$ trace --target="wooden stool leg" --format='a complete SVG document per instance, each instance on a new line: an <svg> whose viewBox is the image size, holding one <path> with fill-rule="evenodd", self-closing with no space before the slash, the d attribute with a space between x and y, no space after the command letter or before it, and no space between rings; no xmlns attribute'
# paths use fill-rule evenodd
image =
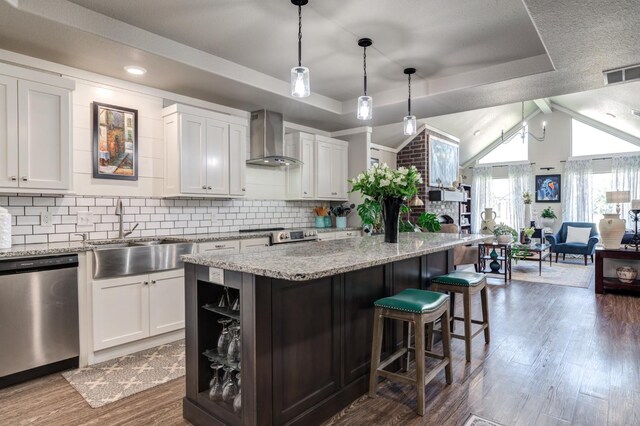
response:
<svg viewBox="0 0 640 426"><path fill-rule="evenodd" d="M383 319L380 308L376 308L374 316L374 327L372 343L372 354L370 370L370 378L369 395L372 399L376 397L377 379L378 377L377 370L380 363L383 332Z"/></svg>
<svg viewBox="0 0 640 426"><path fill-rule="evenodd" d="M411 335L411 322L403 322L403 347L408 349L410 347ZM402 371L407 372L410 361L410 353L407 349L407 354L401 357L401 367Z"/></svg>
<svg viewBox="0 0 640 426"><path fill-rule="evenodd" d="M482 310L483 322L486 324L486 328L484 330L485 342L488 344L490 341L490 335L489 316L489 312L487 296L487 290L486 286L481 290L481 294Z"/></svg>
<svg viewBox="0 0 640 426"><path fill-rule="evenodd" d="M447 385L452 383L452 368L451 345L451 340L449 324L449 312L450 311L446 310L441 318L442 328L443 356L449 359L448 363L445 367L445 373Z"/></svg>
<svg viewBox="0 0 640 426"><path fill-rule="evenodd" d="M471 300L470 294L467 289L463 295L464 317L464 333L465 349L465 353L466 361L469 362L471 361L471 341L472 343L471 334L472 336L471 327Z"/></svg>
<svg viewBox="0 0 640 426"><path fill-rule="evenodd" d="M417 407L418 415L422 416L424 415L425 395L425 325L420 315L414 315L415 333L415 357L416 369Z"/></svg>
<svg viewBox="0 0 640 426"><path fill-rule="evenodd" d="M427 339L426 342L426 350L431 352L433 343L433 338L434 322L428 322L426 326Z"/></svg>

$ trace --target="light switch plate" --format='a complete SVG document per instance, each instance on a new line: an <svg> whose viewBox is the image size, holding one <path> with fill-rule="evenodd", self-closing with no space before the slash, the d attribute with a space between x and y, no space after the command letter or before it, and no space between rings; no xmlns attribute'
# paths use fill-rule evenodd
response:
<svg viewBox="0 0 640 426"><path fill-rule="evenodd" d="M40 225L44 227L52 226L52 213L48 211L40 213Z"/></svg>
<svg viewBox="0 0 640 426"><path fill-rule="evenodd" d="M85 226L92 225L94 224L94 220L93 213L89 211L81 211L77 213L77 224L80 226Z"/></svg>

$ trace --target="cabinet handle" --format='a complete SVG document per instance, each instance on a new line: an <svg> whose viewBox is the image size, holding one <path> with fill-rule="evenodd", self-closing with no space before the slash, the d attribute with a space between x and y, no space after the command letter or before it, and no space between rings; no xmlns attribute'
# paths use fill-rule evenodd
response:
<svg viewBox="0 0 640 426"><path fill-rule="evenodd" d="M10 177L11 181L17 181L17 177L16 176L12 176Z"/></svg>
<svg viewBox="0 0 640 426"><path fill-rule="evenodd" d="M152 280L151 283L152 284L156 284L156 280Z"/></svg>
<svg viewBox="0 0 640 426"><path fill-rule="evenodd" d="M307 195L307 192L306 191L302 192L306 195Z"/></svg>
<svg viewBox="0 0 640 426"><path fill-rule="evenodd" d="M352 233L351 232L347 232L346 236L347 235L348 236L352 236Z"/></svg>
<svg viewBox="0 0 640 426"><path fill-rule="evenodd" d="M224 248L227 246L225 245L214 245L215 248Z"/></svg>
<svg viewBox="0 0 640 426"><path fill-rule="evenodd" d="M150 283L148 281L144 281L144 285L148 285Z"/></svg>
<svg viewBox="0 0 640 426"><path fill-rule="evenodd" d="M28 181L28 177L26 176L22 176L22 181Z"/></svg>
<svg viewBox="0 0 640 426"><path fill-rule="evenodd" d="M213 188L210 186L208 186L207 189L210 190Z"/></svg>
<svg viewBox="0 0 640 426"><path fill-rule="evenodd" d="M242 191L246 191L246 189L245 188L241 188Z"/></svg>
<svg viewBox="0 0 640 426"><path fill-rule="evenodd" d="M206 190L208 188L206 187L208 186L204 185L203 184L202 189Z"/></svg>

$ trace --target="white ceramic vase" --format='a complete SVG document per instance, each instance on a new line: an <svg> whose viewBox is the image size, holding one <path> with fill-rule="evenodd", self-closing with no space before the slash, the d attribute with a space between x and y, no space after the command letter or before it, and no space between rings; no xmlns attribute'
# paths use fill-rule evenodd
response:
<svg viewBox="0 0 640 426"><path fill-rule="evenodd" d="M512 242L513 240L513 236L510 234L505 234L501 235L497 235L496 239L499 244L508 244Z"/></svg>
<svg viewBox="0 0 640 426"><path fill-rule="evenodd" d="M553 227L555 220L554 218L541 218L541 223L544 228L553 228Z"/></svg>
<svg viewBox="0 0 640 426"><path fill-rule="evenodd" d="M485 208L484 212L481 212L480 216L482 221L481 224L481 229L480 233L490 235L488 234L493 234L493 231L496 225L495 218L496 220L497 214L490 208Z"/></svg>
<svg viewBox="0 0 640 426"><path fill-rule="evenodd" d="M524 226L525 228L529 227L532 219L531 204L526 204L525 202L524 207Z"/></svg>
<svg viewBox="0 0 640 426"><path fill-rule="evenodd" d="M604 218L600 220L598 227L602 243L606 249L616 249L620 248L623 235L625 231L625 220L619 218L618 214L612 213L608 214L604 214Z"/></svg>

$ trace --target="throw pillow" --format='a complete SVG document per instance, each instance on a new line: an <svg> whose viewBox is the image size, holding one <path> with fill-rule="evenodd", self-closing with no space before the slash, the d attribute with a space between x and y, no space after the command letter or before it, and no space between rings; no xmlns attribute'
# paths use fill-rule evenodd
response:
<svg viewBox="0 0 640 426"><path fill-rule="evenodd" d="M568 226L567 232L566 243L578 243L587 244L590 237L591 232L591 228L587 227L576 227Z"/></svg>

